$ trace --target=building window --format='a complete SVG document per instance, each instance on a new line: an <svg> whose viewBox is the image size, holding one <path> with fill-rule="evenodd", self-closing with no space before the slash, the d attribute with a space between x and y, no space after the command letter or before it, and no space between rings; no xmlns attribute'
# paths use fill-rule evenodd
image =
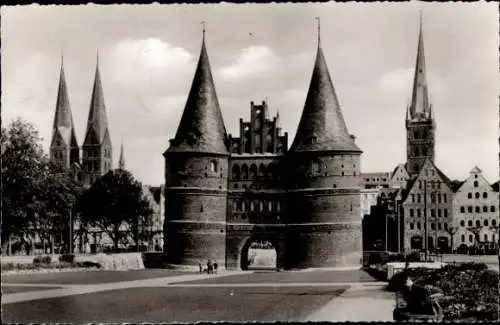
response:
<svg viewBox="0 0 500 325"><path fill-rule="evenodd" d="M484 241L487 242L488 242L488 235L486 234L484 234Z"/></svg>
<svg viewBox="0 0 500 325"><path fill-rule="evenodd" d="M444 218L448 218L448 211L446 207L444 210Z"/></svg>
<svg viewBox="0 0 500 325"><path fill-rule="evenodd" d="M414 224L412 223L410 223L410 230L413 230L414 228Z"/></svg>
<svg viewBox="0 0 500 325"><path fill-rule="evenodd" d="M254 209L254 203L252 200L250 203L250 211L252 211L253 213Z"/></svg>
<svg viewBox="0 0 500 325"><path fill-rule="evenodd" d="M214 160L213 159L210 163L210 171L213 172L217 172L217 162Z"/></svg>
<svg viewBox="0 0 500 325"><path fill-rule="evenodd" d="M421 210L419 209L417 209L417 217L420 218L421 216Z"/></svg>
<svg viewBox="0 0 500 325"><path fill-rule="evenodd" d="M413 209L409 209L410 218L411 216L413 219L414 215L414 210Z"/></svg>
<svg viewBox="0 0 500 325"><path fill-rule="evenodd" d="M417 202L420 203L421 201L421 194L417 194Z"/></svg>
<svg viewBox="0 0 500 325"><path fill-rule="evenodd" d="M441 193L438 193L438 203L441 203L442 200Z"/></svg>
<svg viewBox="0 0 500 325"><path fill-rule="evenodd" d="M416 202L415 201L415 194L411 194L412 199L412 203Z"/></svg>
<svg viewBox="0 0 500 325"><path fill-rule="evenodd" d="M483 192L483 198L487 198L487 192Z"/></svg>
<svg viewBox="0 0 500 325"><path fill-rule="evenodd" d="M442 230L442 226L441 223L436 224L438 225L438 230Z"/></svg>
<svg viewBox="0 0 500 325"><path fill-rule="evenodd" d="M431 216L432 217L434 218L435 216L435 210L433 209L430 210Z"/></svg>
<svg viewBox="0 0 500 325"><path fill-rule="evenodd" d="M478 192L475 193L475 198L478 199L480 198L480 193Z"/></svg>
<svg viewBox="0 0 500 325"><path fill-rule="evenodd" d="M468 227L472 227L473 225L473 224L472 220L468 220Z"/></svg>
<svg viewBox="0 0 500 325"><path fill-rule="evenodd" d="M437 189L441 189L441 182L439 181L437 181L436 185L437 183Z"/></svg>
<svg viewBox="0 0 500 325"><path fill-rule="evenodd" d="M473 212L473 210L472 206L468 206L468 212L471 213Z"/></svg>
<svg viewBox="0 0 500 325"><path fill-rule="evenodd" d="M417 222L417 229L420 230L421 229L421 225L420 222Z"/></svg>
<svg viewBox="0 0 500 325"><path fill-rule="evenodd" d="M480 227L481 225L480 221L478 220L476 220L476 227Z"/></svg>
<svg viewBox="0 0 500 325"><path fill-rule="evenodd" d="M496 242L496 238L495 234L492 234L492 242Z"/></svg>
<svg viewBox="0 0 500 325"><path fill-rule="evenodd" d="M483 206L483 212L488 212L488 207L487 206Z"/></svg>
<svg viewBox="0 0 500 325"><path fill-rule="evenodd" d="M443 202L446 203L447 201L447 195L445 194L443 194Z"/></svg>
<svg viewBox="0 0 500 325"><path fill-rule="evenodd" d="M475 212L478 213L480 213L480 207L478 206L475 207Z"/></svg>
<svg viewBox="0 0 500 325"><path fill-rule="evenodd" d="M235 164L234 166L233 164L232 171L232 179L235 180L239 180L240 178L240 169L239 165Z"/></svg>
<svg viewBox="0 0 500 325"><path fill-rule="evenodd" d="M448 228L447 223L444 223L444 230L448 230Z"/></svg>
<svg viewBox="0 0 500 325"><path fill-rule="evenodd" d="M465 235L461 235L461 242L465 242Z"/></svg>
<svg viewBox="0 0 500 325"><path fill-rule="evenodd" d="M442 211L443 210L439 209L437 211L438 218L441 218L442 216Z"/></svg>
<svg viewBox="0 0 500 325"><path fill-rule="evenodd" d="M497 219L493 219L491 223L493 227L494 226L495 227L497 223L496 220Z"/></svg>
<svg viewBox="0 0 500 325"><path fill-rule="evenodd" d="M488 221L489 220L485 219L483 224L485 225L483 226L488 226Z"/></svg>
<svg viewBox="0 0 500 325"><path fill-rule="evenodd" d="M468 194L468 198L471 199L472 198L472 194L470 191Z"/></svg>
<svg viewBox="0 0 500 325"><path fill-rule="evenodd" d="M474 181L474 187L478 187L478 181Z"/></svg>
<svg viewBox="0 0 500 325"><path fill-rule="evenodd" d="M435 230L435 224L433 223L431 223L431 230Z"/></svg>
<svg viewBox="0 0 500 325"><path fill-rule="evenodd" d="M495 206L491 206L490 208L490 212L495 212Z"/></svg>
<svg viewBox="0 0 500 325"><path fill-rule="evenodd" d="M464 227L465 225L465 221L463 220L460 221L460 226Z"/></svg>
<svg viewBox="0 0 500 325"><path fill-rule="evenodd" d="M419 184L418 187L420 190L422 187L422 181L418 181L420 182L417 184Z"/></svg>
<svg viewBox="0 0 500 325"><path fill-rule="evenodd" d="M434 193L432 193L431 196L431 203L436 203L436 198Z"/></svg>
<svg viewBox="0 0 500 325"><path fill-rule="evenodd" d="M248 180L248 167L245 163L243 166L242 164L241 171L241 178L244 180Z"/></svg>
<svg viewBox="0 0 500 325"><path fill-rule="evenodd" d="M473 242L473 236L471 235L469 235L469 242Z"/></svg>
<svg viewBox="0 0 500 325"><path fill-rule="evenodd" d="M321 166L320 162L316 161L314 161L313 164L313 172L316 173L321 173Z"/></svg>
<svg viewBox="0 0 500 325"><path fill-rule="evenodd" d="M460 207L460 212L463 213L465 213L465 207L463 206Z"/></svg>

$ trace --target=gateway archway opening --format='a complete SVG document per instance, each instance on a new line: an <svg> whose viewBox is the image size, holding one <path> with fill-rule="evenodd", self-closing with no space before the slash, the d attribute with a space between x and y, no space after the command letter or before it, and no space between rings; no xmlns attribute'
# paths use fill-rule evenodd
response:
<svg viewBox="0 0 500 325"><path fill-rule="evenodd" d="M277 270L277 250L275 246L271 241L265 240L254 239L250 239L245 246L242 251L241 262L241 266L242 270Z"/></svg>

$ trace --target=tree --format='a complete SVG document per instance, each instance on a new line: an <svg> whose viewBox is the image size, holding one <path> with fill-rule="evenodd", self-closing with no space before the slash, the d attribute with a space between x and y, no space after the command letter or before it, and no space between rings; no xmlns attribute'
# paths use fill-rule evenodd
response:
<svg viewBox="0 0 500 325"><path fill-rule="evenodd" d="M46 158L43 151L38 134L33 125L18 118L11 123L7 129L1 128L1 166L2 212L1 229L2 239L2 252L5 252L10 241L14 236L24 242L24 237L32 235L32 224L36 217L37 201L37 195L39 191L37 188L37 181L40 177L41 166Z"/></svg>
<svg viewBox="0 0 500 325"><path fill-rule="evenodd" d="M79 189L79 185L71 175L69 171L57 164L46 160L42 165L42 169L41 176L38 180L39 197L37 211L36 228L42 240L50 243L52 253L56 235L60 235L59 240L63 241L63 234L68 234L71 229L69 223L69 216L72 212L73 206L76 200L76 196ZM64 241L69 247L69 237Z"/></svg>
<svg viewBox="0 0 500 325"><path fill-rule="evenodd" d="M453 253L454 247L454 235L457 231L458 229L459 228L455 226L451 226L446 229L446 230L449 235L450 235L451 253Z"/></svg>
<svg viewBox="0 0 500 325"><path fill-rule="evenodd" d="M117 169L107 173L79 196L77 202L77 209L81 215L82 223L89 224L98 227L110 237L116 250L120 241L123 237L122 229L142 216L148 216L153 213L147 201L142 197L142 186L128 171Z"/></svg>

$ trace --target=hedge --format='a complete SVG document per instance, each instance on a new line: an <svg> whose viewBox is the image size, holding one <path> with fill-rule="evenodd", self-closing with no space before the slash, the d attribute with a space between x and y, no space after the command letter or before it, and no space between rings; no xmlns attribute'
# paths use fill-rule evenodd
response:
<svg viewBox="0 0 500 325"><path fill-rule="evenodd" d="M442 292L445 297L440 303L443 309L444 315L444 321L458 320L463 321L470 321L479 320L490 321L497 320L498 314L499 294L498 290L499 282L499 275L497 271L487 269L486 265L482 263L463 263L465 264L447 265L440 269L433 269L419 268L406 270L416 285L437 287ZM404 285L404 275L400 273L393 276L389 282L388 289L398 291L402 289Z"/></svg>

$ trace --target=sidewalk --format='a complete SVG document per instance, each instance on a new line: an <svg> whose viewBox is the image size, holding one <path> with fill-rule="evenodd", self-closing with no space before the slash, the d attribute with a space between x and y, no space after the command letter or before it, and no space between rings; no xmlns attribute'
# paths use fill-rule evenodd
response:
<svg viewBox="0 0 500 325"><path fill-rule="evenodd" d="M393 293L384 291L384 285L380 284L378 286L358 284L353 286L321 308L307 317L306 321L350 322L393 321L393 311L395 302Z"/></svg>
<svg viewBox="0 0 500 325"><path fill-rule="evenodd" d="M242 271L223 271L216 274L190 274L173 276L156 278L108 283L81 285L67 285L51 284L50 287L57 287L59 288L46 290L14 293L2 295L2 305L11 303L61 297L106 291L139 287L158 286L164 286L175 283L189 281L222 277L237 274L241 274ZM2 286L24 286L24 284L14 283L2 283ZM42 286L46 284L29 284L25 286Z"/></svg>

